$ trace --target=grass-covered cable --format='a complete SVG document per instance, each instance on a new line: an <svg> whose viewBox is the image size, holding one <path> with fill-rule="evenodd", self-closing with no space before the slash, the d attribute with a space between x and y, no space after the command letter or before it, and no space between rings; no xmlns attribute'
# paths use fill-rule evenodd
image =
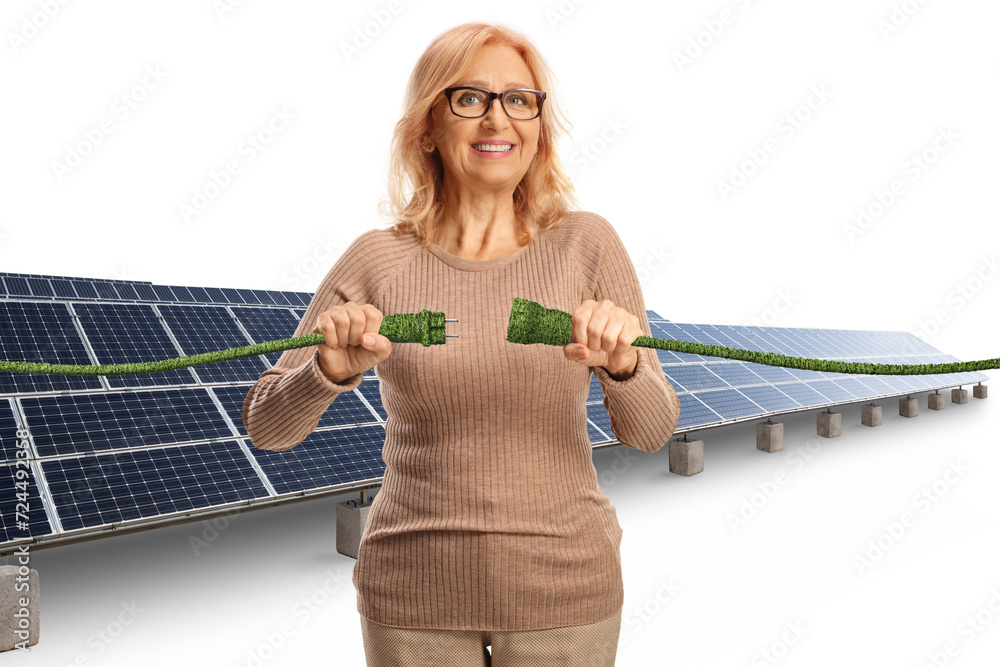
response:
<svg viewBox="0 0 1000 667"><path fill-rule="evenodd" d="M67 375L122 375L151 373L213 363L320 344L324 342L323 333L313 333L306 335L218 351L152 362L129 363L108 365L70 365L43 363L0 361L0 371L23 373ZM419 343L425 346L444 344L446 339L445 327L446 321L443 312L424 309L418 313L404 313L384 316L378 332L394 343Z"/></svg>
<svg viewBox="0 0 1000 667"><path fill-rule="evenodd" d="M766 365L817 371L872 375L908 375L939 374L1000 368L1000 358L976 361L933 364L879 364L793 357L779 354L709 345L692 342L639 336L632 343L633 347L653 348L707 356L734 359ZM509 321L506 341L514 343L529 344L539 343L562 346L572 342L572 321L570 313L556 309L549 309L529 300L514 298Z"/></svg>

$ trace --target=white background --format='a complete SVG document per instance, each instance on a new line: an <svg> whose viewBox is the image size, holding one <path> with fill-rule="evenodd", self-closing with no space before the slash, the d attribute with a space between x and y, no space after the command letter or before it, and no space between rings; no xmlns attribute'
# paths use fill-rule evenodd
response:
<svg viewBox="0 0 1000 667"><path fill-rule="evenodd" d="M54 2L7 0L0 11L0 133L0 271L312 292L340 253L360 232L390 224L375 208L384 190L389 143L411 67L434 36L465 20L499 21L526 32L550 61L573 132L561 148L583 208L602 214L617 228L640 274L647 307L676 322L909 331L963 360L997 357L996 202L1000 57L995 34L1000 5L984 0L950 3L909 0L652 2L326 2ZM752 423L705 432L706 472L687 479L667 473L667 447L652 456L619 448L595 452L595 464L622 523L626 597L618 665L925 664L979 665L1000 651L1000 574L996 569L998 486L994 400L973 400L931 413L922 394L917 419L898 418L895 398L883 401L884 425L862 428L857 405L843 407L843 435L833 440L816 438L813 412L786 418L784 453L756 452ZM334 500L323 500L242 515L196 556L188 540L205 526L193 524L35 553L30 564L41 573L42 639L29 654L3 654L9 665L249 665L255 653L268 665L364 664L350 560L334 550ZM231 159L242 169L189 221L180 213ZM278 108L295 117L250 159L244 142L265 128ZM735 531L728 520L745 502L757 504L754 516ZM883 554L862 572L855 560L881 539ZM285 621L294 629L272 653L268 641ZM296 602L315 594L323 601L306 615ZM880 212L877 206L896 179L900 193ZM857 225L859 207L876 212L865 229ZM886 526L915 517L895 538ZM914 499L937 482L934 502ZM102 122L113 131L89 147ZM55 166L86 152L68 172ZM121 605L133 602L143 610L130 618ZM109 644L96 633L120 630Z"/></svg>

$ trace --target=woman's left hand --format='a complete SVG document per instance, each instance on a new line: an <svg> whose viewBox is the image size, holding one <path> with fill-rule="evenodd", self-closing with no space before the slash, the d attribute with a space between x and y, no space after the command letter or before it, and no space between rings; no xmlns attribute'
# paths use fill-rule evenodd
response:
<svg viewBox="0 0 1000 667"><path fill-rule="evenodd" d="M588 366L602 366L612 375L632 375L638 359L638 349L630 345L638 336L643 335L638 317L617 306L609 300L600 301L586 300L572 312L572 333L571 342L563 346L565 356L569 359ZM575 355L582 351L582 359Z"/></svg>

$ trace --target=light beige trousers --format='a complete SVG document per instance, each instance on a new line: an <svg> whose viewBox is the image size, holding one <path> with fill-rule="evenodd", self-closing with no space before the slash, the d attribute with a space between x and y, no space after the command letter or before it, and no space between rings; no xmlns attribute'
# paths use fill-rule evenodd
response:
<svg viewBox="0 0 1000 667"><path fill-rule="evenodd" d="M534 630L509 631L421 629L401 628L383 625L360 616L367 667L614 667L622 615L620 609L608 618L591 624ZM491 646L492 654L486 649Z"/></svg>

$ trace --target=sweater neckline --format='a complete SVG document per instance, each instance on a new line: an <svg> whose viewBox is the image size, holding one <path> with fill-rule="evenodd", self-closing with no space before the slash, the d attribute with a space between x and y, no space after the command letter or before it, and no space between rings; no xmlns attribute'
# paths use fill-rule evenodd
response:
<svg viewBox="0 0 1000 667"><path fill-rule="evenodd" d="M537 244L541 231L539 229L529 243L506 255L501 256L486 260L472 260L460 257L447 251L435 243L431 244L428 249L444 263L454 268L465 271L482 271L496 269L506 266L528 252L528 250Z"/></svg>

